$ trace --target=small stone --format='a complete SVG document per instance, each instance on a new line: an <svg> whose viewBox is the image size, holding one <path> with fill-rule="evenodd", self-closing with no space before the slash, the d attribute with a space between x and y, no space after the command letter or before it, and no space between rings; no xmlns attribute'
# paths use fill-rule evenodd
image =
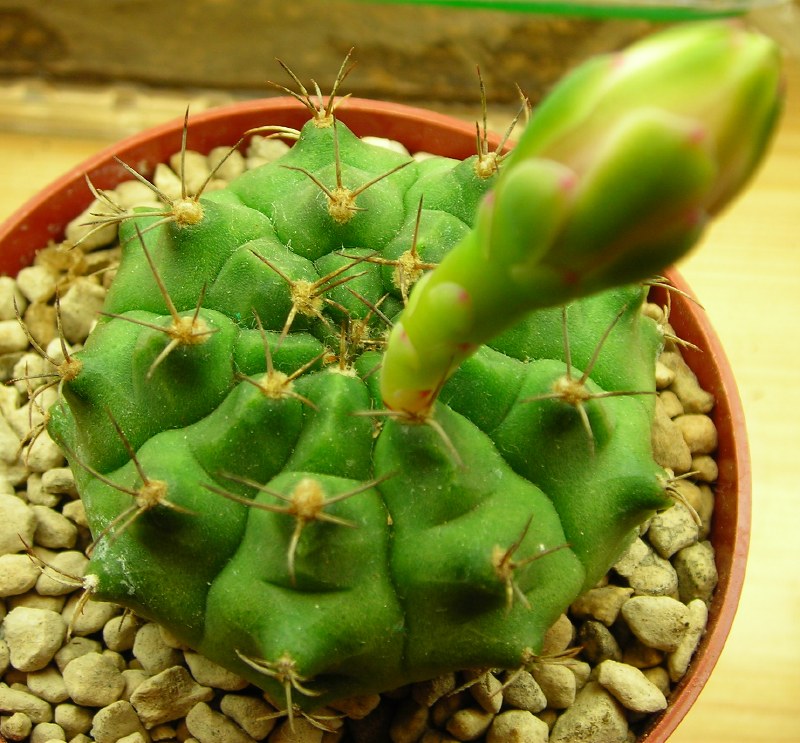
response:
<svg viewBox="0 0 800 743"><path fill-rule="evenodd" d="M70 549L75 545L77 538L77 527L60 513L44 506L36 505L31 507L36 519L36 526L34 537L36 544L52 549Z"/></svg>
<svg viewBox="0 0 800 743"><path fill-rule="evenodd" d="M77 491L74 476L70 467L53 468L42 474L41 484L44 491L55 494L62 495L67 495L71 497L77 497Z"/></svg>
<svg viewBox="0 0 800 743"><path fill-rule="evenodd" d="M697 542L699 534L699 527L693 515L686 506L677 501L673 506L657 514L652 518L648 532L648 539L657 552L662 558L669 559L679 550Z"/></svg>
<svg viewBox="0 0 800 743"><path fill-rule="evenodd" d="M214 697L213 689L198 685L183 666L174 666L141 682L131 696L131 701L144 725L148 728L184 717L197 703L210 701Z"/></svg>
<svg viewBox="0 0 800 743"><path fill-rule="evenodd" d="M24 448L23 453L23 460L31 472L42 473L54 467L59 467L63 465L65 460L63 453L59 446L54 442L46 430L41 430L29 445Z"/></svg>
<svg viewBox="0 0 800 743"><path fill-rule="evenodd" d="M43 266L34 266L23 267L17 274L17 287L29 302L47 302L54 297L59 277L55 272Z"/></svg>
<svg viewBox="0 0 800 743"><path fill-rule="evenodd" d="M469 691L471 695L484 711L494 714L498 714L501 708L503 700L502 689L502 684L493 673L484 673L479 677L478 681L469 687Z"/></svg>
<svg viewBox="0 0 800 743"><path fill-rule="evenodd" d="M44 506L50 509L56 509L61 497L55 494L48 493L42 489L41 483L42 477L41 473L32 472L27 479L25 497L28 502L31 506Z"/></svg>
<svg viewBox="0 0 800 743"><path fill-rule="evenodd" d="M0 355L5 354L11 354L20 351L28 351L28 337L17 320L0 320Z"/></svg>
<svg viewBox="0 0 800 743"><path fill-rule="evenodd" d="M115 743L120 739L135 733L145 734L145 729L134 708L128 701L118 700L99 710L92 719L91 735L97 743Z"/></svg>
<svg viewBox="0 0 800 743"><path fill-rule="evenodd" d="M494 714L483 709L473 708L468 708L457 711L448 721L446 727L447 731L460 741L472 741L482 736L488 729L494 718Z"/></svg>
<svg viewBox="0 0 800 743"><path fill-rule="evenodd" d="M62 727L68 739L71 739L80 734L88 733L91 728L93 716L91 711L83 707L73 704L65 703L56 706L54 714L54 721Z"/></svg>
<svg viewBox="0 0 800 743"><path fill-rule="evenodd" d="M97 229L95 225L89 223L98 220L98 216L110 216L114 214L113 208L105 202L99 199L94 199L84 211L68 223L65 229L65 240L71 245L78 243L80 250L87 252L111 244L117 237L117 224L112 222Z"/></svg>
<svg viewBox="0 0 800 743"><path fill-rule="evenodd" d="M204 185L210 174L210 169L206 156L199 152L188 149L170 156L169 163L171 168L182 180L187 195L196 195Z"/></svg>
<svg viewBox="0 0 800 743"><path fill-rule="evenodd" d="M99 284L89 278L77 278L60 300L60 308L63 334L69 343L82 343L88 335L103 304L106 292Z"/></svg>
<svg viewBox="0 0 800 743"><path fill-rule="evenodd" d="M63 673L67 665L74 659L88 653L100 653L102 648L101 643L96 640L83 637L72 637L64 646L59 649L55 656L55 660L58 668Z"/></svg>
<svg viewBox="0 0 800 743"><path fill-rule="evenodd" d="M401 702L390 726L390 738L393 743L416 743L428 726L429 708L419 704L414 699L406 699Z"/></svg>
<svg viewBox="0 0 800 743"><path fill-rule="evenodd" d="M125 688L120 698L125 700L130 701L133 694L143 682L151 677L147 672L139 668L128 668L122 671L122 675L125 682Z"/></svg>
<svg viewBox="0 0 800 743"><path fill-rule="evenodd" d="M645 677L640 670L631 666L611 660L606 660L597 667L596 675L597 681L617 699L625 708L635 712L650 714L665 709L667 705L667 701L663 693Z"/></svg>
<svg viewBox="0 0 800 743"><path fill-rule="evenodd" d="M117 740L116 743L149 743L149 739L145 733L138 732L134 732Z"/></svg>
<svg viewBox="0 0 800 743"><path fill-rule="evenodd" d="M642 671L646 678L660 690L665 697L668 697L671 691L671 685L668 672L663 666L656 666L651 668L647 668Z"/></svg>
<svg viewBox="0 0 800 743"><path fill-rule="evenodd" d="M632 636L629 641L625 643L622 661L627 664L640 669L646 669L657 666L664 661L664 655L663 651L648 647Z"/></svg>
<svg viewBox="0 0 800 743"><path fill-rule="evenodd" d="M64 702L69 696L62 675L54 665L49 665L42 670L28 673L26 683L31 692L35 694L39 697L53 704Z"/></svg>
<svg viewBox="0 0 800 743"><path fill-rule="evenodd" d="M528 711L520 710L508 710L494 718L486 738L486 743L548 743L549 729L547 724Z"/></svg>
<svg viewBox="0 0 800 743"><path fill-rule="evenodd" d="M276 720L270 716L276 711L261 698L234 694L226 694L221 699L220 708L223 713L235 722L249 735L256 740L261 740L267 737L276 725Z"/></svg>
<svg viewBox="0 0 800 743"><path fill-rule="evenodd" d="M154 623L147 623L138 630L133 647L133 654L145 670L152 675L156 675L171 667L178 665L182 662L182 654L176 649L167 645L162 636L158 625Z"/></svg>
<svg viewBox="0 0 800 743"><path fill-rule="evenodd" d="M67 503L62 507L62 515L63 515L78 526L87 529L89 526L84 504L81 500L75 500Z"/></svg>
<svg viewBox="0 0 800 743"><path fill-rule="evenodd" d="M55 305L37 302L30 305L25 311L23 317L23 321L28 331L35 341L43 348L57 336L57 317Z"/></svg>
<svg viewBox="0 0 800 743"><path fill-rule="evenodd" d="M0 597L4 597L22 594L32 589L41 575L39 568L30 558L27 554L2 554L0 558Z"/></svg>
<svg viewBox="0 0 800 743"><path fill-rule="evenodd" d="M18 670L28 672L41 670L50 662L63 643L66 633L66 625L59 614L48 610L25 607L16 607L6 616L3 622L4 636L9 648L11 665Z"/></svg>
<svg viewBox="0 0 800 743"><path fill-rule="evenodd" d="M28 738L31 732L33 725L29 716L22 712L14 712L11 716L0 718L0 735L4 736L7 741L22 741Z"/></svg>
<svg viewBox="0 0 800 743"><path fill-rule="evenodd" d="M597 664L607 659L621 660L622 651L616 639L605 625L592 619L582 623L578 635L578 642L583 648L583 653L590 662Z"/></svg>
<svg viewBox="0 0 800 743"><path fill-rule="evenodd" d="M14 279L8 276L0 276L0 320L15 320L17 311L23 314L27 305L27 301Z"/></svg>
<svg viewBox="0 0 800 743"><path fill-rule="evenodd" d="M714 483L718 479L719 471L716 459L710 455L703 454L692 457L691 471L695 473L694 476L695 479L706 483Z"/></svg>
<svg viewBox="0 0 800 743"><path fill-rule="evenodd" d="M637 595L658 596L673 596L677 595L678 584L677 575L673 566L669 561L651 552L651 555L634 570L628 578L629 585Z"/></svg>
<svg viewBox="0 0 800 743"><path fill-rule="evenodd" d="M100 631L108 621L121 611L120 607L113 603L93 600L82 603L82 596L77 594L70 598L62 613L65 620L71 628L73 636L85 636L94 634Z"/></svg>
<svg viewBox="0 0 800 743"><path fill-rule="evenodd" d="M525 670L509 673L506 678L506 684L503 694L504 703L508 706L534 713L542 712L547 706L547 700L543 692L531 674Z"/></svg>
<svg viewBox="0 0 800 743"><path fill-rule="evenodd" d="M680 400L686 413L692 414L697 413L707 413L711 411L715 402L713 394L702 389L693 371L684 360L680 352L676 351L662 353L659 360L675 372L675 379L670 387Z"/></svg>
<svg viewBox="0 0 800 743"><path fill-rule="evenodd" d="M66 741L66 737L64 731L58 724L51 722L44 722L35 725L31 733L30 739L29 743L49 743L53 741Z"/></svg>
<svg viewBox="0 0 800 743"><path fill-rule="evenodd" d="M131 612L125 612L111 618L104 624L102 632L104 642L109 649L119 652L124 652L132 649L134 644L136 634L140 626L140 622L136 616Z"/></svg>
<svg viewBox="0 0 800 743"><path fill-rule="evenodd" d="M621 614L633 634L645 645L668 652L673 652L678 648L689 626L687 607L678 600L665 596L634 596L623 605Z"/></svg>
<svg viewBox="0 0 800 743"><path fill-rule="evenodd" d="M77 704L90 707L104 707L114 703L119 699L125 687L125 683L120 671L110 659L99 653L88 653L72 660L63 671L63 675L66 686L72 700Z"/></svg>
<svg viewBox="0 0 800 743"><path fill-rule="evenodd" d="M184 651L184 658L189 669L196 681L201 685L208 686L225 691L237 691L245 688L248 684L247 680L211 661L198 653L190 651Z"/></svg>
<svg viewBox="0 0 800 743"><path fill-rule="evenodd" d="M670 390L665 390L658 395L665 412L670 418L674 418L685 413L683 406L676 394Z"/></svg>
<svg viewBox="0 0 800 743"><path fill-rule="evenodd" d="M570 607L573 616L581 619L593 618L610 627L616 620L622 605L633 593L633 588L609 585L591 589L578 598Z"/></svg>
<svg viewBox="0 0 800 743"><path fill-rule="evenodd" d="M280 725L270 737L269 743L322 743L324 738L324 732L304 719L300 718L291 722L287 720ZM205 741L199 741L199 743L208 743Z"/></svg>
<svg viewBox="0 0 800 743"><path fill-rule="evenodd" d="M655 413L651 430L651 444L655 461L663 467L669 469L678 474L683 474L690 471L692 456L690 449L684 438L680 429L666 411L663 404L656 398Z"/></svg>
<svg viewBox="0 0 800 743"><path fill-rule="evenodd" d="M623 743L627 743L628 735L628 726L623 709L615 699L597 682L590 681L579 693L574 704L557 719L550 736L550 743Z"/></svg>
<svg viewBox="0 0 800 743"><path fill-rule="evenodd" d="M334 709L342 713L352 720L359 720L365 718L377 708L381 702L381 696L378 694L367 694L336 701L330 705Z"/></svg>
<svg viewBox="0 0 800 743"><path fill-rule="evenodd" d="M36 583L36 590L40 595L51 596L59 596L68 594L76 590L79 582L83 577L88 560L84 554L75 550L67 550L56 554L48 563L51 570L40 574ZM57 575L61 579L55 579Z"/></svg>
<svg viewBox="0 0 800 743"><path fill-rule="evenodd" d="M254 743L254 739L241 729L231 720L224 715L211 709L206 703L201 702L192 707L186 717L186 725L191 734L201 743L218 743L222 741L229 743Z"/></svg>
<svg viewBox="0 0 800 743"><path fill-rule="evenodd" d="M673 563L678 579L678 588L680 600L687 604L696 599L700 599L709 605L719 577L716 565L713 545L706 541L692 545L681 550L674 556Z"/></svg>
<svg viewBox="0 0 800 743"><path fill-rule="evenodd" d="M674 419L675 424L679 428L692 455L707 455L716 450L718 443L718 435L713 421L707 415L691 414L685 414Z"/></svg>
<svg viewBox="0 0 800 743"><path fill-rule="evenodd" d="M577 686L576 676L564 665L557 663L542 662L534 665L531 669L532 676L546 697L549 707L556 709L566 709L575 701Z"/></svg>
<svg viewBox="0 0 800 743"><path fill-rule="evenodd" d="M457 685L456 677L454 673L439 676L433 679L414 684L411 691L414 700L424 707L432 707L438 700L454 691Z"/></svg>
<svg viewBox="0 0 800 743"><path fill-rule="evenodd" d="M31 508L15 495L0 494L0 555L18 553L24 549L24 544L33 544L36 525L36 519Z"/></svg>
<svg viewBox="0 0 800 743"><path fill-rule="evenodd" d="M49 703L28 692L10 688L4 684L0 684L0 709L7 713L13 713L20 712L25 714L33 724L52 721L52 709Z"/></svg>
<svg viewBox="0 0 800 743"><path fill-rule="evenodd" d="M673 682L679 681L685 673L701 639L706 629L708 618L708 609L705 602L700 599L694 599L688 605L688 628L677 648L668 656L667 665L670 677Z"/></svg>
<svg viewBox="0 0 800 743"><path fill-rule="evenodd" d="M541 656L557 655L570 647L575 637L575 629L569 617L565 614L561 614L558 618L545 633L543 640L541 652Z"/></svg>
<svg viewBox="0 0 800 743"><path fill-rule="evenodd" d="M243 172L245 168L245 159L241 152L237 150L232 150L228 147L215 147L209 153L207 157L208 165L211 170L216 170L216 177L223 179L225 181L229 182L235 178Z"/></svg>
<svg viewBox="0 0 800 743"><path fill-rule="evenodd" d="M612 568L623 578L628 578L635 570L652 552L650 548L641 538L637 537L628 548Z"/></svg>
<svg viewBox="0 0 800 743"><path fill-rule="evenodd" d="M4 416L0 416L0 461L8 465L14 465L18 460L20 438L9 424Z"/></svg>

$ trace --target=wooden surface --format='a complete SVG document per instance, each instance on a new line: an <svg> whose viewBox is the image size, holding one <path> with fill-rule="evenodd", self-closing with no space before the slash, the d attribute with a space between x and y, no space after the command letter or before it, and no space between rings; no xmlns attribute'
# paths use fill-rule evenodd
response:
<svg viewBox="0 0 800 743"><path fill-rule="evenodd" d="M800 743L800 451L800 173L800 59L788 62L789 92L787 110L769 160L748 192L710 229L702 248L680 267L714 322L737 375L749 425L753 465L753 526L748 576L734 628L714 675L697 703L671 739L675 743ZM103 139L3 133L0 120L0 219L5 217L31 195L70 167L109 142Z"/></svg>

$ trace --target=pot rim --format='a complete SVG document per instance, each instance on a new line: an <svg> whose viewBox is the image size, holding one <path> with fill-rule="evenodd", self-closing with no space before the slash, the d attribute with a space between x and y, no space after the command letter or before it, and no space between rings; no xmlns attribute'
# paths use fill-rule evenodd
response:
<svg viewBox="0 0 800 743"><path fill-rule="evenodd" d="M673 268L665 273L679 292L672 292L670 320L679 336L701 348L701 353L686 347L682 352L704 388L717 398L712 417L719 433L718 464L720 468L711 537L717 558L719 580L710 608L708 626L686 674L673 690L666 710L651 721L638 740L653 743L666 742L697 699L718 660L732 625L743 585L750 532L751 472L743 408L733 373L717 335L682 276ZM93 200L86 183L87 176L98 189L108 189L131 177L116 158L148 176L156 165L180 149L183 126L182 117L135 134L105 148L61 176L16 210L0 227L0 275L16 275L19 269L31 263L37 250L63 236L65 225ZM341 99L336 116L359 136L367 134L400 140L413 152L423 150L461 159L475 153L475 125L449 116L403 104L359 98ZM305 106L289 96L232 103L190 116L187 147L204 151L238 141L242 132L263 125L265 120L299 129L310 116ZM657 301L665 301L665 289L655 286L651 295ZM487 142L492 149L500 146L501 137L490 135Z"/></svg>

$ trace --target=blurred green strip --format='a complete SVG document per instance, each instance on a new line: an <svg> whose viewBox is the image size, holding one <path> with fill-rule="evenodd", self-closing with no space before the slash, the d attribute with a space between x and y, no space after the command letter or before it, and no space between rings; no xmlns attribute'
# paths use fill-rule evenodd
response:
<svg viewBox="0 0 800 743"><path fill-rule="evenodd" d="M392 4L435 5L463 8L486 9L601 18L635 18L664 21L677 21L740 15L756 8L779 4L785 0L594 0L579 0L575 2L559 2L551 0L366 0L375 3Z"/></svg>

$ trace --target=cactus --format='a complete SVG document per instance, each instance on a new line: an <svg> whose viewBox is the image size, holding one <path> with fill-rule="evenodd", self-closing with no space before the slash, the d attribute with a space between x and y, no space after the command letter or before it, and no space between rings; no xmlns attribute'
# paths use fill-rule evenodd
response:
<svg viewBox="0 0 800 743"><path fill-rule="evenodd" d="M260 686L289 714L354 694L379 692L448 671L480 667L518 668L540 649L544 632L573 600L606 573L644 519L672 503L650 449L655 360L663 339L661 329L641 312L648 279L695 243L704 223L742 186L764 149L777 110L779 72L774 45L731 24L709 23L673 29L579 68L539 108L510 157L501 160L484 150L462 163L439 157L418 161L358 139L336 117L335 105L303 97L313 114L284 158L241 175L225 189L171 201L164 210L118 215L123 256L102 315L85 346L61 364L61 399L51 409L49 429L71 460L94 536L85 584L93 598L115 601L166 626L183 642Z"/></svg>

